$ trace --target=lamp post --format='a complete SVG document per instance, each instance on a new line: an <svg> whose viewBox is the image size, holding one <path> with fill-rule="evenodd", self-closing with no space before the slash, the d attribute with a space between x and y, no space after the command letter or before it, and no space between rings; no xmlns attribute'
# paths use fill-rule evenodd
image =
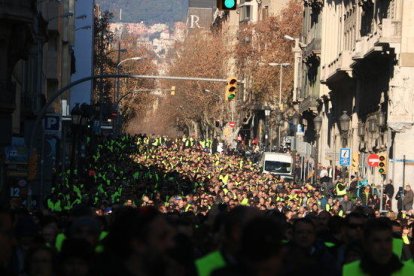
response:
<svg viewBox="0 0 414 276"><path fill-rule="evenodd" d="M73 108L71 112L72 120L72 140L71 157L71 161L70 178L71 182L70 185L73 185L76 156L76 151L77 139L79 127L81 124L82 115L81 110L79 104L76 104L74 108Z"/></svg>
<svg viewBox="0 0 414 276"><path fill-rule="evenodd" d="M277 110L276 117L276 121L278 128L278 143L277 148L279 152L280 150L280 143L281 145L280 136L280 128L283 124L284 123L283 118L283 114L281 110Z"/></svg>
<svg viewBox="0 0 414 276"><path fill-rule="evenodd" d="M280 67L280 71L279 90L279 109L282 110L282 92L283 74L283 67L286 67L290 65L290 63L268 63L268 65L273 66L278 66Z"/></svg>
<svg viewBox="0 0 414 276"><path fill-rule="evenodd" d="M120 128L120 124L121 120L120 121L119 99L120 87L119 78L117 78L116 81L116 90L115 97L116 111L117 115L115 123L115 132L118 133ZM116 68L117 66L117 73L119 76L120 72L120 65L125 62L130 61L134 61L143 59L146 57L133 57L125 59L121 61L120 60L120 54L121 50L119 46L118 55L118 62Z"/></svg>
<svg viewBox="0 0 414 276"><path fill-rule="evenodd" d="M284 35L284 39L290 41L294 41L294 49L293 47L292 51L294 54L294 74L293 95L293 102L297 102L297 91L299 90L300 82L300 73L301 71L299 67L301 66L302 54L302 48L306 47L305 43L300 42L300 38L295 38L289 35Z"/></svg>
<svg viewBox="0 0 414 276"><path fill-rule="evenodd" d="M315 132L316 151L315 160L315 182L317 182L319 171L319 144L320 132L322 124L323 119L322 118L320 115L317 115L313 120Z"/></svg>
<svg viewBox="0 0 414 276"><path fill-rule="evenodd" d="M104 79L99 79L99 100L98 98L99 104L99 126L98 133L100 133L103 119L103 102L104 84ZM104 55L108 55L112 53L117 51L118 52L118 56L120 56L120 52L127 52L127 49L117 49L109 51ZM102 62L101 65L99 69L99 75L103 75L104 74L103 70L104 70Z"/></svg>
<svg viewBox="0 0 414 276"><path fill-rule="evenodd" d="M347 143L347 137L350 125L350 122L351 118L347 115L347 111L343 111L343 114L340 116L339 121L342 137L342 146L345 147L346 147Z"/></svg>
<svg viewBox="0 0 414 276"><path fill-rule="evenodd" d="M271 111L269 107L266 107L264 111L265 112L266 124L265 142L265 150L268 151L269 151L269 132L270 134L269 127L269 120Z"/></svg>

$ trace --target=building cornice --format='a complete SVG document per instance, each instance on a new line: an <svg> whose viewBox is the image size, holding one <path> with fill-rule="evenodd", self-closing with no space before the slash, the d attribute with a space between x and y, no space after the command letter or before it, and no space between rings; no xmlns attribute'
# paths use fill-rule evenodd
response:
<svg viewBox="0 0 414 276"><path fill-rule="evenodd" d="M318 12L323 9L324 4L324 0L303 0L304 2L304 6L306 7L310 7L316 11Z"/></svg>

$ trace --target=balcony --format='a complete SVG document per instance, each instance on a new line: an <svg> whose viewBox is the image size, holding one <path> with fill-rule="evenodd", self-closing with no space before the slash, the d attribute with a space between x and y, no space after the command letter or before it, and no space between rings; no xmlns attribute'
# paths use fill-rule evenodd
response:
<svg viewBox="0 0 414 276"><path fill-rule="evenodd" d="M303 0L305 5L308 6L313 7L311 8L316 8L321 9L324 5L324 0Z"/></svg>
<svg viewBox="0 0 414 276"><path fill-rule="evenodd" d="M383 19L382 22L382 34L378 42L381 43L387 43L391 44L396 43L400 43L401 39L402 25L401 21L389 19Z"/></svg>
<svg viewBox="0 0 414 276"><path fill-rule="evenodd" d="M317 103L317 98L311 96L307 96L307 97L303 99L304 100L300 102L299 107L299 113L302 113L308 110L315 111L317 110L318 102Z"/></svg>
<svg viewBox="0 0 414 276"><path fill-rule="evenodd" d="M311 57L319 56L321 52L321 39L319 38L313 38L311 41L302 52L303 59L306 63L306 61L311 59Z"/></svg>
<svg viewBox="0 0 414 276"><path fill-rule="evenodd" d="M344 51L339 54L337 58L330 63L322 67L321 78L321 82L324 83L329 82L334 79L338 77L341 73L345 73L349 74L352 70L351 66L352 66L354 62L352 58L352 52L350 51Z"/></svg>
<svg viewBox="0 0 414 276"><path fill-rule="evenodd" d="M383 47L379 45L378 45L381 39L381 34L378 32L373 33L375 34L371 34L367 36L362 37L359 41L356 42L354 51L353 52L353 59L355 60L359 60L365 58L371 54L375 52L379 52L383 51Z"/></svg>

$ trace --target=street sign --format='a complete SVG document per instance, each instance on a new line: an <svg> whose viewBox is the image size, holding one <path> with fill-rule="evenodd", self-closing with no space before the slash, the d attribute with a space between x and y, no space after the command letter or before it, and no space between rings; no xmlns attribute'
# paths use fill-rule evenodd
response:
<svg viewBox="0 0 414 276"><path fill-rule="evenodd" d="M232 121L228 123L231 128L234 128L236 126L236 122Z"/></svg>
<svg viewBox="0 0 414 276"><path fill-rule="evenodd" d="M370 154L368 157L367 161L368 165L368 166L373 167L378 167L379 165L379 156L376 154Z"/></svg>
<svg viewBox="0 0 414 276"><path fill-rule="evenodd" d="M350 166L351 162L351 152L350 148L342 148L340 149L339 164L342 166Z"/></svg>
<svg viewBox="0 0 414 276"><path fill-rule="evenodd" d="M61 124L60 115L58 114L49 114L45 116L43 121L43 125L45 133L46 134L60 136Z"/></svg>
<svg viewBox="0 0 414 276"><path fill-rule="evenodd" d="M58 115L46 115L44 121L44 129L47 131L58 131L60 128L60 116Z"/></svg>

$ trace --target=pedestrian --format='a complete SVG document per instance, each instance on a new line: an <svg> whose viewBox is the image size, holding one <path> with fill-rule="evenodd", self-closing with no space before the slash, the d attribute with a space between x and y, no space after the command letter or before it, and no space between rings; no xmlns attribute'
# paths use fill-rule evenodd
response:
<svg viewBox="0 0 414 276"><path fill-rule="evenodd" d="M403 203L404 195L404 191L403 187L399 187L399 188L396 194L395 198L397 201L397 206L398 212L401 212L403 209L404 208Z"/></svg>
<svg viewBox="0 0 414 276"><path fill-rule="evenodd" d="M394 193L394 188L393 183L391 179L390 178L388 182L384 187L384 192L383 192L388 198L388 200L392 200Z"/></svg>
<svg viewBox="0 0 414 276"><path fill-rule="evenodd" d="M344 265L342 276L368 275L414 275L414 264L411 262L404 264L399 259L393 252L392 235L393 237L391 222L388 218L380 218L376 219L370 219L364 229L364 244L365 252L360 260Z"/></svg>
<svg viewBox="0 0 414 276"><path fill-rule="evenodd" d="M351 213L352 209L353 209L353 205L352 201L349 200L349 196L348 195L344 195L343 199L341 203L342 208L345 214L347 214Z"/></svg>
<svg viewBox="0 0 414 276"><path fill-rule="evenodd" d="M404 197L402 203L404 212L412 209L414 197L414 194L412 190L410 185L406 185L405 188L404 193Z"/></svg>

